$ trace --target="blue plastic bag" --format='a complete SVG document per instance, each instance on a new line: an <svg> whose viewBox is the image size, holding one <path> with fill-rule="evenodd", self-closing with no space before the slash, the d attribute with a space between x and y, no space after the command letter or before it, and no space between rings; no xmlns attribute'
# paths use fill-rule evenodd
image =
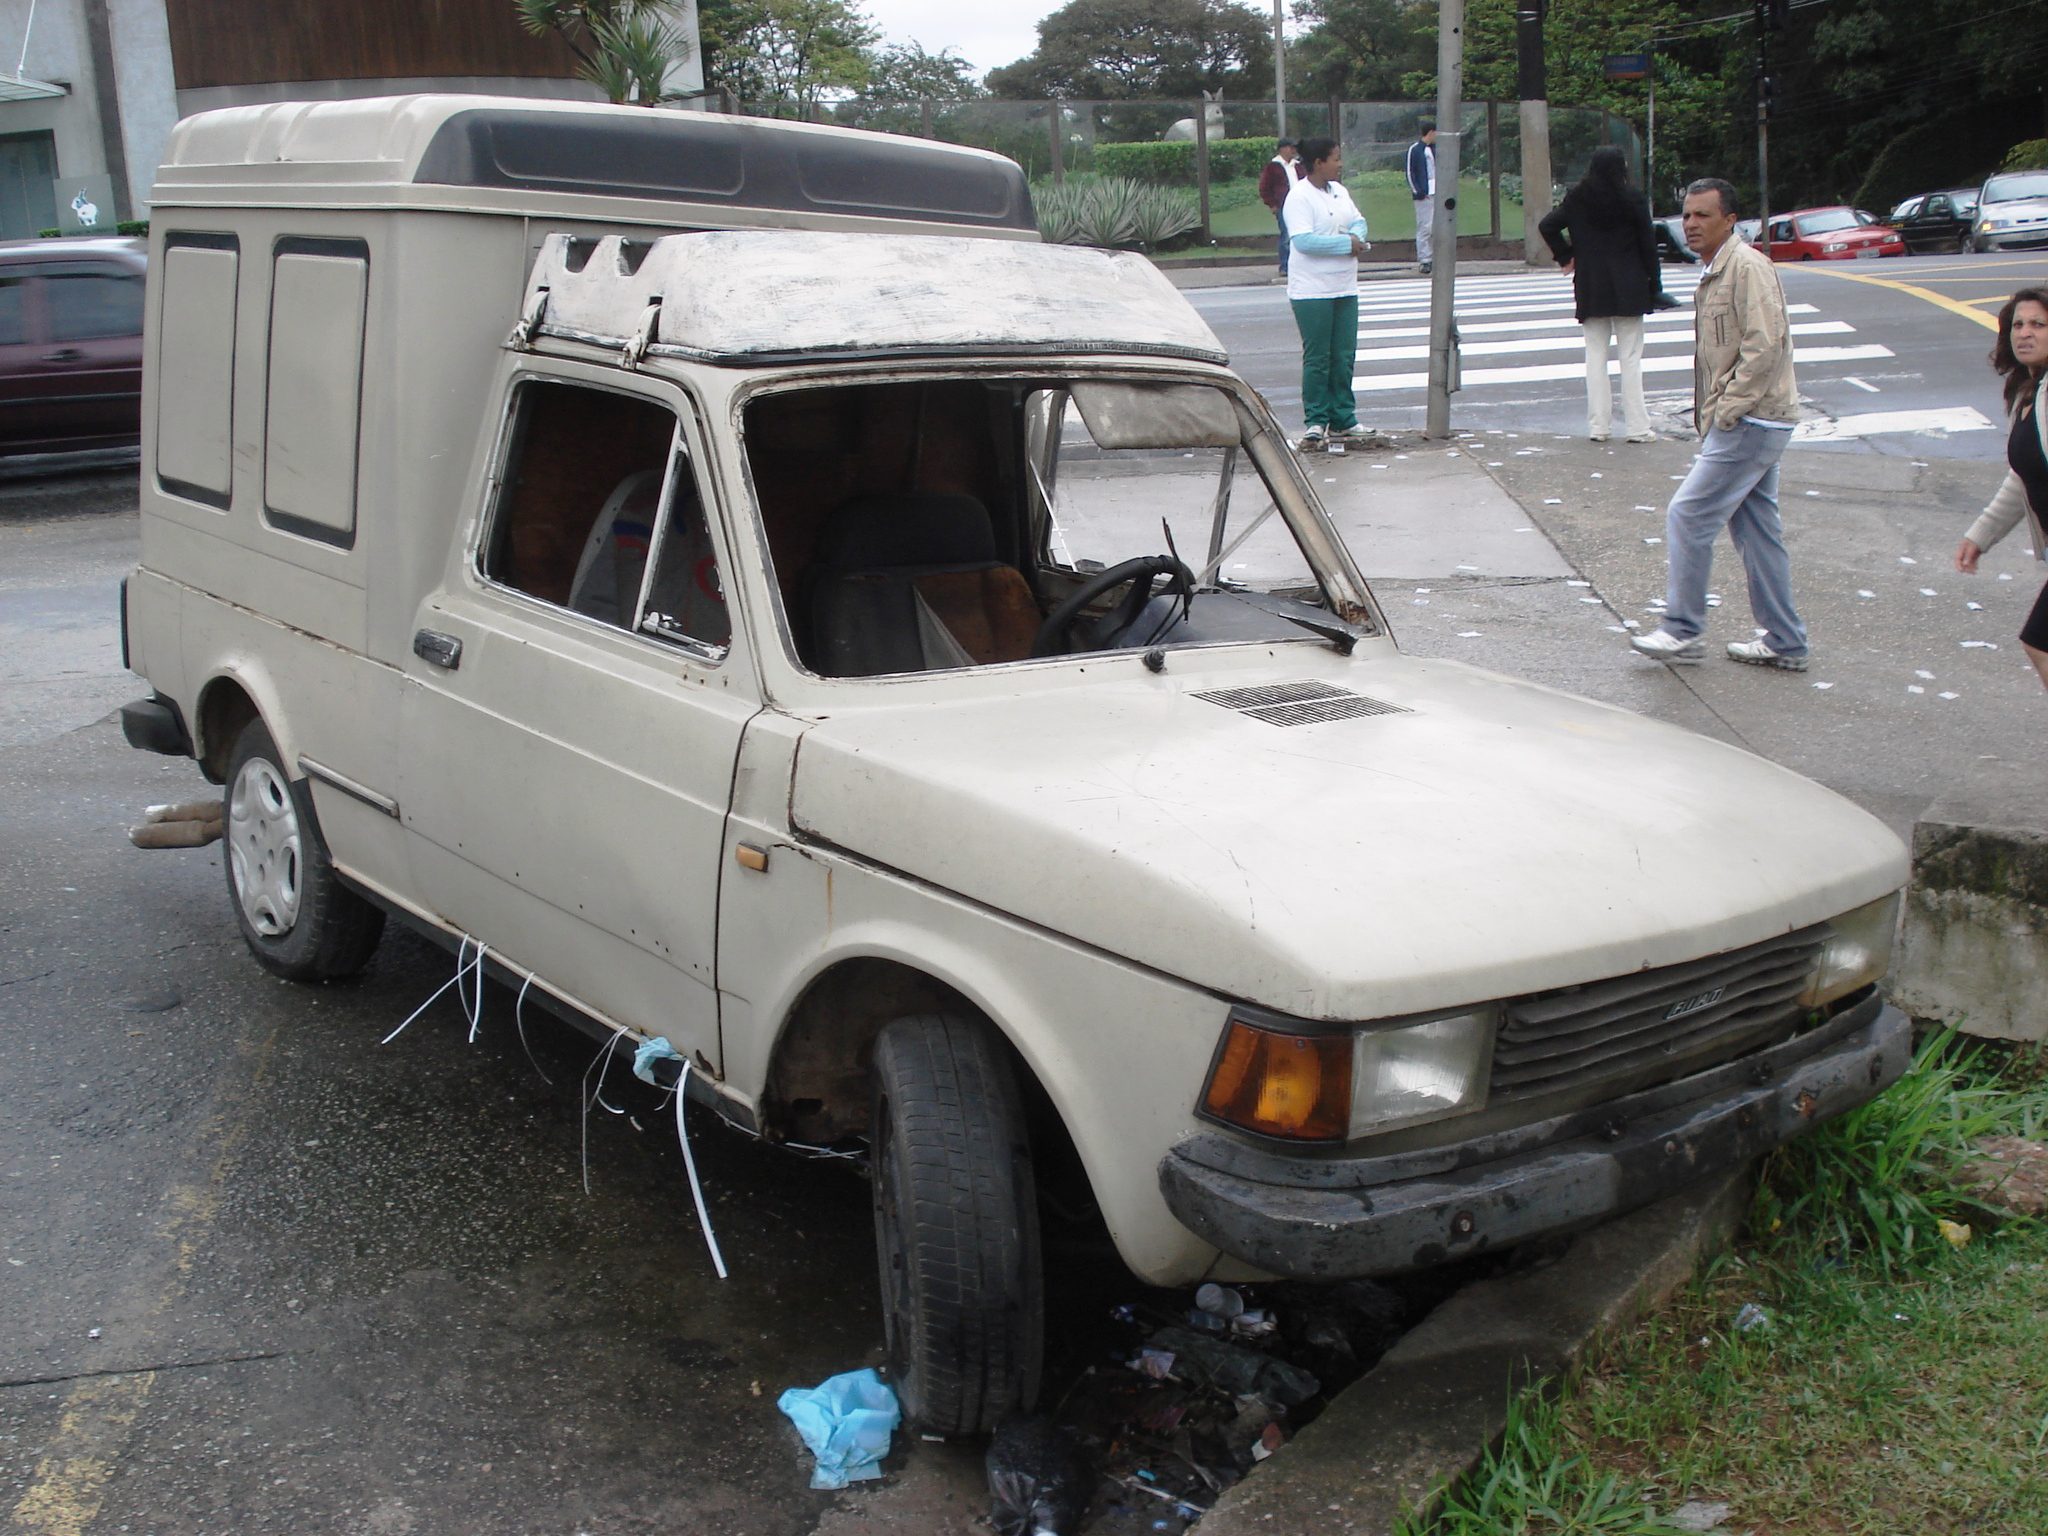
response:
<svg viewBox="0 0 2048 1536"><path fill-rule="evenodd" d="M793 1423L817 1461L810 1486L815 1489L841 1489L851 1482L881 1476L880 1460L889 1450L891 1434L901 1421L901 1411L893 1390L870 1368L833 1376L814 1389L789 1388L778 1397L778 1407Z"/></svg>

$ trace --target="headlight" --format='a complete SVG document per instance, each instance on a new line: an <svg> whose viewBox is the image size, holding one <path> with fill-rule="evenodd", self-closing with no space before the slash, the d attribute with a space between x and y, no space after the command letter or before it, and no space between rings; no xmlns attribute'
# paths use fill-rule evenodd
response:
<svg viewBox="0 0 2048 1536"><path fill-rule="evenodd" d="M1200 1105L1204 1117L1263 1135L1304 1142L1340 1142L1400 1124L1415 1123L1483 1108L1499 1009L1490 1005L1458 1014L1318 1030L1239 1008L1232 1011Z"/></svg>
<svg viewBox="0 0 2048 1536"><path fill-rule="evenodd" d="M1883 978L1888 971L1900 912L1901 893L1895 893L1830 921L1831 935L1825 942L1805 990L1798 999L1803 1006L1820 1007Z"/></svg>

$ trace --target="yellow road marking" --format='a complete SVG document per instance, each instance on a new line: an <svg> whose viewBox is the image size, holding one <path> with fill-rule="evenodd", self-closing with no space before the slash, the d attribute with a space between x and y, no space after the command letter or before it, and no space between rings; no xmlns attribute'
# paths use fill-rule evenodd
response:
<svg viewBox="0 0 2048 1536"><path fill-rule="evenodd" d="M1820 263L1805 263L1801 269L1835 278L1883 287L1913 296L1993 330L1997 328L1995 319L1979 312L1963 302L1918 285L1864 274L1820 269Z"/></svg>
<svg viewBox="0 0 2048 1536"><path fill-rule="evenodd" d="M84 1536L100 1509L105 1485L118 1463L134 1423L153 1384L155 1373L146 1372L131 1376L100 1378L81 1383L71 1391L54 1442L60 1449L43 1457L38 1463L28 1489L13 1511L14 1529L28 1536Z"/></svg>
<svg viewBox="0 0 2048 1536"><path fill-rule="evenodd" d="M13 1529L25 1536L84 1536L101 1509L106 1484L123 1457L130 1435L157 1376L153 1370L130 1375L89 1378L69 1390L51 1451L40 1459L25 1492L12 1511ZM200 1137L214 1149L203 1188L184 1182L168 1187L163 1202L167 1212L155 1234L170 1245L173 1273L145 1314L145 1321L161 1316L182 1295L195 1259L218 1212L219 1197L250 1130L248 1118L230 1119L225 1110L210 1121ZM240 1092L245 1096L265 1081L275 1040L274 1033L253 1046L254 1065Z"/></svg>

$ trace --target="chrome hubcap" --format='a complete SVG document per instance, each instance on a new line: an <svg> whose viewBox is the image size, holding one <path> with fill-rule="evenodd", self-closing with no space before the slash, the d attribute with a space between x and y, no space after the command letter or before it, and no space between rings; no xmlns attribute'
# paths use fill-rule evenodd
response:
<svg viewBox="0 0 2048 1536"><path fill-rule="evenodd" d="M279 937L292 931L301 899L301 833L289 787L271 762L254 757L244 764L230 791L226 837L234 884L245 919L260 936Z"/></svg>

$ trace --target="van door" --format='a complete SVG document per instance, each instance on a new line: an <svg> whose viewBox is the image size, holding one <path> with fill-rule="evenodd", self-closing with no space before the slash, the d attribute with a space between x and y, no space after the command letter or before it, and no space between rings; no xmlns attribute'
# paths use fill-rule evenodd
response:
<svg viewBox="0 0 2048 1536"><path fill-rule="evenodd" d="M505 428L475 539L419 611L401 719L401 812L419 896L439 915L516 968L596 1014L660 1035L716 1072L719 1062L714 936L721 849L738 741L760 695L726 606L726 559L677 392L649 379L630 390L600 369L516 375L507 397Z"/></svg>

